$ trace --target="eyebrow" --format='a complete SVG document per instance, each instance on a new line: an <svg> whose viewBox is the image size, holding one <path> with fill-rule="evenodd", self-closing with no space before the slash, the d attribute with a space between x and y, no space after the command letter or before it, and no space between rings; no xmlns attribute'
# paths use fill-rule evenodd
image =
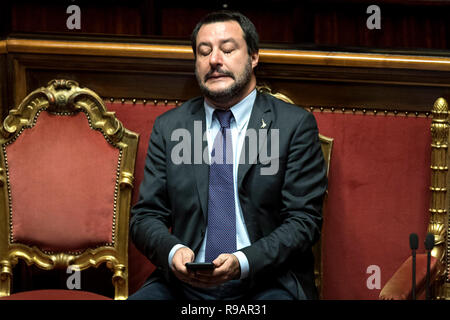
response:
<svg viewBox="0 0 450 320"><path fill-rule="evenodd" d="M237 41L233 38L228 38L223 40L219 43L222 45L226 43L228 43L230 42L236 45L238 45ZM201 47L203 45L207 46L211 46L211 43L209 42L202 41L204 42L200 42L197 46L197 48Z"/></svg>
<svg viewBox="0 0 450 320"><path fill-rule="evenodd" d="M237 41L233 38L229 38L227 39L226 39L222 41L221 40L221 45L226 43L231 42L236 45L238 45Z"/></svg>

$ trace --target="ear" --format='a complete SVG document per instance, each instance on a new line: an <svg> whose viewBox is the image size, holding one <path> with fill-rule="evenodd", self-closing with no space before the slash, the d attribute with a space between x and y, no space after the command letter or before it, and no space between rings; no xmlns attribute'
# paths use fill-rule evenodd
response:
<svg viewBox="0 0 450 320"><path fill-rule="evenodd" d="M251 58L252 66L253 70L258 64L259 60L259 52L258 52L251 54Z"/></svg>

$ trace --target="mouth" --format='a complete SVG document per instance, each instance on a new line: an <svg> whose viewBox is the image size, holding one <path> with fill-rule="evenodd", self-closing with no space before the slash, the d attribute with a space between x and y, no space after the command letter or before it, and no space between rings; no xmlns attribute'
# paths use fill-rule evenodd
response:
<svg viewBox="0 0 450 320"><path fill-rule="evenodd" d="M231 73L225 72L221 71L223 72L214 71L212 72L210 71L205 77L205 82L206 82L211 79L214 80L224 78L230 78L234 79L233 75Z"/></svg>
<svg viewBox="0 0 450 320"><path fill-rule="evenodd" d="M212 75L208 77L207 80L212 79L218 79L228 77L230 76L222 75Z"/></svg>

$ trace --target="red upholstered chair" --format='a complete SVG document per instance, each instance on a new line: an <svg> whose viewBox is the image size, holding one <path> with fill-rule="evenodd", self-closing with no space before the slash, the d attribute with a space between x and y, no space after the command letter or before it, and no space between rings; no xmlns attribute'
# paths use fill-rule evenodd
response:
<svg viewBox="0 0 450 320"><path fill-rule="evenodd" d="M448 178L449 154L448 150L450 122L448 104L444 98L438 98L434 104L432 112L432 119L431 130L432 134L431 149L431 186L430 217L428 225L428 232L434 234L435 246L431 253L431 265L430 269L431 295L433 299L450 299L450 289L448 250L449 247L448 230L449 191L450 185ZM400 300L411 299L412 295L412 257L409 257L399 268L387 282L380 293L379 299L386 300ZM417 254L416 269L416 297L419 299L425 299L427 260L427 256L423 253ZM426 235L419 235L420 239L424 240Z"/></svg>
<svg viewBox="0 0 450 320"><path fill-rule="evenodd" d="M53 80L48 85L29 94L16 109L12 109L2 125L0 139L0 296L13 299L103 299L108 298L97 294L76 290L39 290L10 294L14 266L21 260L45 270L72 268L82 270L104 264L111 270L112 282L115 288L114 299L126 299L128 295L128 242L129 214L138 135L124 128L113 112L108 112L102 100L92 91L86 88L80 88L75 81Z"/></svg>
<svg viewBox="0 0 450 320"><path fill-rule="evenodd" d="M322 240L320 239L313 248L314 257L315 263L314 270L316 287L318 288L320 298L324 297L323 296L323 257L322 253L323 251ZM328 176L331 160L331 156L333 144L333 138L331 138L321 134L319 134L319 138L323 154L327 169L327 176ZM283 101L291 104L295 104L289 97L279 92L275 93L271 90L269 86L265 85L262 85L257 87L260 92L264 92L269 94ZM328 194L328 189L324 199L323 206L323 213L327 212L326 211L327 200Z"/></svg>

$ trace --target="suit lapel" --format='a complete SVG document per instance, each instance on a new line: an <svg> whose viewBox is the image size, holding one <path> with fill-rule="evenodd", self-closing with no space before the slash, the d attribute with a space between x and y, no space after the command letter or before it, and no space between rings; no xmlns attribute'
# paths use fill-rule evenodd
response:
<svg viewBox="0 0 450 320"><path fill-rule="evenodd" d="M244 141L241 152L241 158L238 169L238 187L241 187L244 178L252 166L257 163L258 156L261 150L261 148L265 146L265 141L267 137L268 130L270 129L272 122L272 114L269 104L264 103L262 94L258 93L256 98L254 104L247 128L247 132L252 129L256 133L257 141L257 153L251 152L249 151L253 148L246 147L246 142ZM260 136L265 137L260 141ZM263 133L261 136L259 132Z"/></svg>
<svg viewBox="0 0 450 320"><path fill-rule="evenodd" d="M207 210L208 192L209 170L209 165L203 160L203 151L208 149L207 141L202 139L205 135L206 127L205 111L203 105L203 99L200 99L198 103L193 108L192 115L188 125L188 129L194 140L191 146L193 151L191 160L192 160L197 189L199 196L200 202L204 217L206 218Z"/></svg>

